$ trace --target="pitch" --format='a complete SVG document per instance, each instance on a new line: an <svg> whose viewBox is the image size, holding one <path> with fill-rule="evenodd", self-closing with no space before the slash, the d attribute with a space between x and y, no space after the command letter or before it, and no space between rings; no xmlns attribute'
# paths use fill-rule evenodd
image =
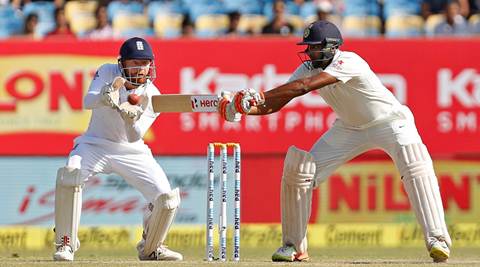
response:
<svg viewBox="0 0 480 267"><path fill-rule="evenodd" d="M406 266L440 266L437 264L433 264L423 248L404 248L388 249L366 248L354 248L350 249L344 248L314 249L310 250L311 261L303 263L274 263L270 261L270 257L275 248L260 248L256 249L243 249L241 263L227 262L228 266L246 266L250 267L263 266L353 266L385 266L389 267ZM141 262L137 260L135 248L128 250L93 250L81 249L75 256L74 266L110 267L123 266L158 266L159 262ZM23 252L19 251L0 251L0 266L72 266L72 263L66 263L52 262L51 257L52 251ZM448 266L480 266L480 248L454 248ZM203 261L205 251L197 249L189 249L175 248L185 256L184 262L161 262L162 266L192 266L199 267L203 266L222 265L221 263L210 263Z"/></svg>

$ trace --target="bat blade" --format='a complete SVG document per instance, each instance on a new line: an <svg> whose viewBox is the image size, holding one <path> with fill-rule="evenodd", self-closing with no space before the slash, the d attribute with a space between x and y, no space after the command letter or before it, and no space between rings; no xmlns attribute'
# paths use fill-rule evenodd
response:
<svg viewBox="0 0 480 267"><path fill-rule="evenodd" d="M155 113L162 112L217 112L218 99L218 95L198 95L176 94L164 94L152 96L152 102L153 108Z"/></svg>

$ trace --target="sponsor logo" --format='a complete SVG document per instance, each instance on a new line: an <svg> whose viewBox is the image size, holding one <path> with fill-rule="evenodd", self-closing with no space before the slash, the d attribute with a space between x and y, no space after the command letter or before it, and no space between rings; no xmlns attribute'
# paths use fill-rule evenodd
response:
<svg viewBox="0 0 480 267"><path fill-rule="evenodd" d="M437 74L438 90L438 95L437 102L439 107L444 108L452 107L453 105L457 103L463 107L469 108L476 107L480 107L480 75L475 69L467 68L455 75L452 70L444 68L439 70Z"/></svg>
<svg viewBox="0 0 480 267"><path fill-rule="evenodd" d="M144 50L144 46L142 41L138 41L136 42L137 50Z"/></svg>
<svg viewBox="0 0 480 267"><path fill-rule="evenodd" d="M199 95L197 96L192 96L191 98L192 110L195 112L215 112L218 105L218 97L215 95Z"/></svg>

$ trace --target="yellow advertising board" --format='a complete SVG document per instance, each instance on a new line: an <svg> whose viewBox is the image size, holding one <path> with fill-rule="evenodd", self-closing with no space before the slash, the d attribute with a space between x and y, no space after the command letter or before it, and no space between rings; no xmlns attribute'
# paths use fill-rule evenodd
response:
<svg viewBox="0 0 480 267"><path fill-rule="evenodd" d="M424 247L422 230L415 224L389 224L367 223L349 224L320 224L310 225L308 232L309 247L321 248L327 247ZM142 231L141 227L137 226L122 227L118 226L103 226L101 227L81 227L79 234L82 248L98 249L121 248L134 248L141 237ZM34 250L53 249L54 234L51 228L31 226L23 227L0 227L0 249L5 251L19 249ZM268 247L276 247L281 245L281 226L277 224L243 224L241 230L241 246L245 248ZM171 230L166 241L169 246L183 248L201 248L205 246L205 227L201 225L175 225ZM454 247L480 247L480 223L457 223L448 225ZM228 239L232 238L232 229L229 229Z"/></svg>
<svg viewBox="0 0 480 267"><path fill-rule="evenodd" d="M82 110L82 99L96 70L99 66L108 62L115 62L115 58L107 57L101 57L52 54L45 55L1 56L0 61L0 84L5 85L0 90L0 103L4 112L0 117L0 134L24 132L30 131L34 132L77 133L83 132L88 124L89 112ZM12 69L12 63L16 65ZM13 112L7 112L9 108Z"/></svg>
<svg viewBox="0 0 480 267"><path fill-rule="evenodd" d="M319 188L318 209L316 213L316 223L373 223L377 222L396 223L411 223L416 222L414 214L410 209L408 198L403 188L400 176L394 165L391 161L368 161L364 162L352 162L341 167ZM434 165L440 186L446 217L448 223L475 223L480 222L480 165L476 162L471 161L435 160Z"/></svg>

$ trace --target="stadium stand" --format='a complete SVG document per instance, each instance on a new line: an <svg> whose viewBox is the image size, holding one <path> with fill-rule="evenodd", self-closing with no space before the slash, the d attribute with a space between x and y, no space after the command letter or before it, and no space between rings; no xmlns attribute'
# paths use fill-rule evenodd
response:
<svg viewBox="0 0 480 267"><path fill-rule="evenodd" d="M238 11L242 14L253 14L258 15L262 14L263 9L262 7L262 3L261 1L241 0L223 0L225 11L228 12Z"/></svg>
<svg viewBox="0 0 480 267"><path fill-rule="evenodd" d="M74 17L81 16L94 16L95 11L98 5L98 1L69 1L65 3L65 15L67 19L70 23Z"/></svg>
<svg viewBox="0 0 480 267"><path fill-rule="evenodd" d="M120 37L127 38L135 36L148 36L153 35L153 30L150 26L148 16L141 14L130 14L123 13L114 16L112 24L115 35Z"/></svg>
<svg viewBox="0 0 480 267"><path fill-rule="evenodd" d="M381 19L377 16L372 15L370 16L356 16L352 15L350 16L344 17L342 25L343 33L345 36L352 37L372 37L381 35L381 30L382 24Z"/></svg>
<svg viewBox="0 0 480 267"><path fill-rule="evenodd" d="M4 39L16 34L20 34L22 32L24 23L20 12L18 12L10 5L6 5L4 6L0 6L0 38Z"/></svg>
<svg viewBox="0 0 480 267"><path fill-rule="evenodd" d="M216 37L225 34L226 21L224 17L233 12L238 12L240 16L237 34L241 35L261 32L263 27L272 21L274 14L272 7L277 0L130 0L99 1L89 0L72 0L64 2L65 14L73 32L80 37L88 37L88 33L97 27L95 12L98 5L106 5L109 22L118 34L116 37L128 36L132 34L151 35L161 38L173 38L182 36L182 21L187 17L194 27L193 34L200 37ZM383 35L388 38L400 38L424 36L434 36L437 31L463 35L468 34L480 34L479 15L472 14L468 21L468 30L464 30L459 23L446 25L445 18L441 15L439 7L448 0L306 0L302 1L284 0L284 19L290 26L290 32L296 35L302 35L304 26L319 18L329 20L338 25L346 37L374 37ZM54 11L58 1L26 1L23 6L0 5L0 38L6 38L23 33L25 17L33 13L38 15L38 24L35 28L36 36L43 36L55 28ZM115 17L128 14L123 22ZM469 14L479 11L477 6L473 6ZM424 10L427 6L431 9L426 14Z"/></svg>
<svg viewBox="0 0 480 267"><path fill-rule="evenodd" d="M403 16L420 15L421 11L422 0L383 0L383 16L386 20L393 16ZM416 20L416 17L412 17L413 20ZM404 18L409 19L409 16Z"/></svg>
<svg viewBox="0 0 480 267"><path fill-rule="evenodd" d="M163 15L174 14L184 14L186 11L182 4L179 0L174 0L176 1L151 1L147 6L147 13L150 20L151 21L155 21L157 16L157 15L161 14Z"/></svg>
<svg viewBox="0 0 480 267"><path fill-rule="evenodd" d="M154 22L154 32L157 37L166 38L173 38L181 36L181 30L183 18L183 14L173 13L160 13L155 16Z"/></svg>
<svg viewBox="0 0 480 267"><path fill-rule="evenodd" d="M194 22L196 22L197 18L203 15L210 15L221 14L225 15L226 13L223 3L219 0L200 0L196 1L190 0L184 0L183 6L186 7L187 12L190 18Z"/></svg>
<svg viewBox="0 0 480 267"><path fill-rule="evenodd" d="M70 23L71 29L77 36L82 37L88 32L94 29L97 23L96 19L93 15L89 15L83 14L85 15L78 16L74 16L70 19Z"/></svg>
<svg viewBox="0 0 480 267"><path fill-rule="evenodd" d="M95 28L97 22L95 16L95 10L97 9L98 3L97 1L70 1L65 3L65 14L67 21L69 21L72 30L77 36L82 37L89 31Z"/></svg>
<svg viewBox="0 0 480 267"><path fill-rule="evenodd" d="M385 25L385 36L390 38L394 38L415 37L422 36L424 33L424 21L422 17L417 15L392 15L387 18Z"/></svg>
<svg viewBox="0 0 480 267"><path fill-rule="evenodd" d="M442 14L433 14L428 17L425 22L425 32L427 36L434 36L434 31L437 26L445 21L445 16Z"/></svg>
<svg viewBox="0 0 480 267"><path fill-rule="evenodd" d="M252 33L261 33L262 29L267 23L267 19L265 16L261 15L255 15L249 14L247 15L242 15L240 18L239 27L239 31L242 33L248 33L246 32L252 31Z"/></svg>
<svg viewBox="0 0 480 267"><path fill-rule="evenodd" d="M469 22L471 30L471 33L476 34L480 34L480 14L474 14L469 18Z"/></svg>
<svg viewBox="0 0 480 267"><path fill-rule="evenodd" d="M222 35L227 29L229 21L227 15L223 14L204 14L206 15L201 15L196 19L195 24L196 33L198 37L203 38L207 38L216 37Z"/></svg>
<svg viewBox="0 0 480 267"><path fill-rule="evenodd" d="M143 5L139 2L135 1L113 1L108 4L107 11L108 16L110 21L114 20L116 16L123 14L143 14L144 10L144 9Z"/></svg>
<svg viewBox="0 0 480 267"><path fill-rule="evenodd" d="M345 10L343 15L346 17L355 16L353 17L364 16L380 16L380 6L377 1L367 0L344 0L345 8Z"/></svg>

